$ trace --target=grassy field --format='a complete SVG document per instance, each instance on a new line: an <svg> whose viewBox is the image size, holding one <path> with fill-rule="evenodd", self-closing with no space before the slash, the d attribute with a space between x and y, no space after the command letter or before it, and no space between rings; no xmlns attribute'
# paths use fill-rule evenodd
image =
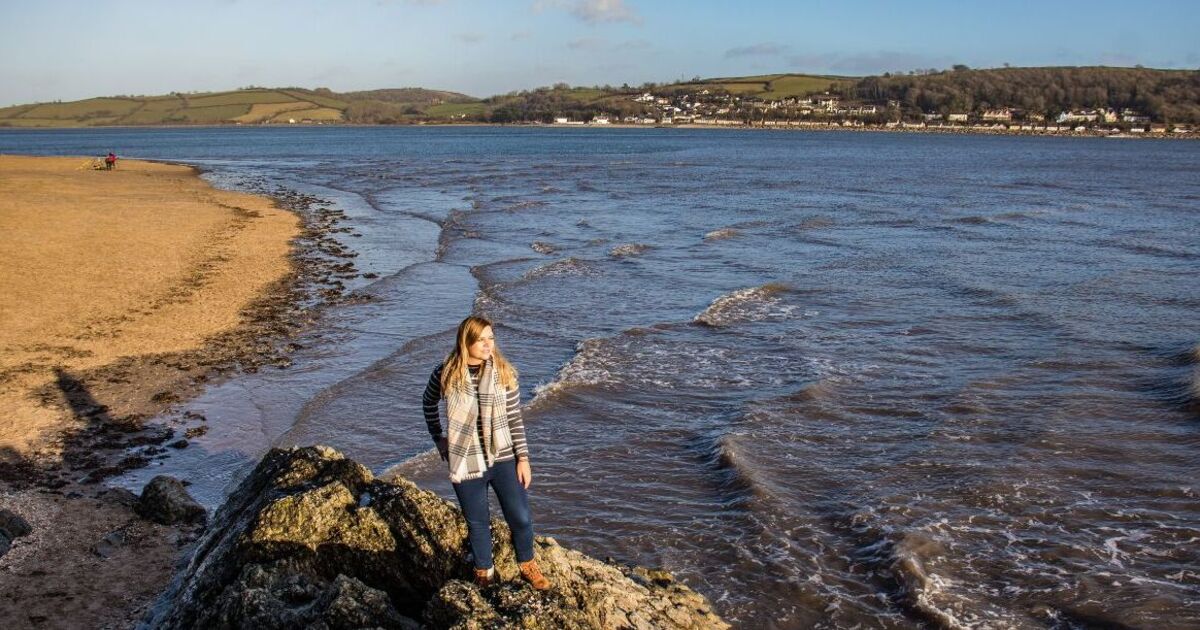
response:
<svg viewBox="0 0 1200 630"><path fill-rule="evenodd" d="M322 107L326 107L340 110L344 110L347 104L346 101L326 96L294 90L277 90L282 94L291 96L297 100L312 103Z"/></svg>
<svg viewBox="0 0 1200 630"><path fill-rule="evenodd" d="M251 123L284 120L290 118L340 122L347 103L341 100L301 90L248 89L226 92L153 96L95 98L63 103L46 103L0 108L0 126L15 127L67 127L116 125L196 124ZM288 111L304 112L300 115L282 116Z"/></svg>
<svg viewBox="0 0 1200 630"><path fill-rule="evenodd" d="M161 97L145 99L143 108L139 111L144 112L162 112L171 111L183 108L187 105L182 97L174 96Z"/></svg>
<svg viewBox="0 0 1200 630"><path fill-rule="evenodd" d="M241 104L229 104L206 107L191 107L172 113L173 118L169 118L168 121L205 124L215 124L232 120L249 112L251 105L243 103Z"/></svg>
<svg viewBox="0 0 1200 630"><path fill-rule="evenodd" d="M831 86L852 83L858 79L849 77L791 74L776 74L755 76L714 78L698 82L681 84L671 87L684 87L690 90L719 89L742 97L756 97L768 99L776 99L805 96L829 90Z"/></svg>
<svg viewBox="0 0 1200 630"><path fill-rule="evenodd" d="M185 97L189 107L208 107L224 105L295 102L299 99L279 91L244 90L243 91L197 96L189 96Z"/></svg>
<svg viewBox="0 0 1200 630"><path fill-rule="evenodd" d="M240 116L233 118L233 121L244 123L254 123L272 119L281 113L312 108L312 103L305 102L293 101L294 102L276 103L256 103L252 104L249 112Z"/></svg>
<svg viewBox="0 0 1200 630"><path fill-rule="evenodd" d="M305 120L329 122L339 122L344 118L341 110L326 107L324 108L309 108L296 110L292 110L280 113L273 118L271 122L281 123L285 123L292 119L299 121Z"/></svg>
<svg viewBox="0 0 1200 630"><path fill-rule="evenodd" d="M141 106L140 102L132 99L114 98L95 98L75 102L40 104L18 115L23 118L44 119L81 119L118 116L130 114Z"/></svg>
<svg viewBox="0 0 1200 630"><path fill-rule="evenodd" d="M54 127L69 128L82 127L87 126L83 122L71 120L55 119L19 118L6 118L0 120L0 127Z"/></svg>
<svg viewBox="0 0 1200 630"><path fill-rule="evenodd" d="M438 118L452 118L456 116L483 114L487 112L487 106L482 103L443 103L445 104L432 105L425 108L426 115Z"/></svg>

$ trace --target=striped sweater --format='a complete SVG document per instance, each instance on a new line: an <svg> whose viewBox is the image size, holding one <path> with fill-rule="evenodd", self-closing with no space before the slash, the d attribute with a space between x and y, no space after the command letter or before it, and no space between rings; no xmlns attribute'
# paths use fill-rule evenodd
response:
<svg viewBox="0 0 1200 630"><path fill-rule="evenodd" d="M439 364L432 372L422 398L423 410L428 430L435 442L446 435L442 425L439 404L442 397L441 380L443 365ZM513 445L513 449L506 453L499 453L495 461L511 460L515 454L527 459L528 452L523 421L520 410L519 387L508 391L506 412ZM468 370L473 386L478 388L481 366L468 366ZM482 422L477 420L477 429L480 443L483 443Z"/></svg>

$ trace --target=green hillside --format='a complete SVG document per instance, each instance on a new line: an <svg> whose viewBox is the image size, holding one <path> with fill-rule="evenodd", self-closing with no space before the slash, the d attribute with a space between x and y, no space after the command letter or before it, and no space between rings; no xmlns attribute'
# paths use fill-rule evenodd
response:
<svg viewBox="0 0 1200 630"><path fill-rule="evenodd" d="M766 99L779 99L804 96L827 91L834 91L853 84L860 78L835 76L796 74L774 74L756 76L717 78L674 84L668 87L699 91L706 89L713 90L720 90L742 97L754 97Z"/></svg>
<svg viewBox="0 0 1200 630"><path fill-rule="evenodd" d="M174 94L163 96L124 96L95 98L69 102L44 103L0 108L0 127L73 127L139 125L312 123L376 122L355 120L355 110L375 103L387 108L442 107L448 112L457 112L456 108L469 108L476 99L458 93L410 88L339 94L323 89L286 88L282 89L248 88L226 92Z"/></svg>

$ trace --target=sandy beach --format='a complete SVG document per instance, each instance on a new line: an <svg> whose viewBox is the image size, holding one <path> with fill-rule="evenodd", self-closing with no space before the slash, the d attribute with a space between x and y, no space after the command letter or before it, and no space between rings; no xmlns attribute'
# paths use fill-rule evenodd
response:
<svg viewBox="0 0 1200 630"><path fill-rule="evenodd" d="M301 229L299 218L267 198L213 189L190 167L124 160L112 171L92 170L87 158L0 157L0 325L0 505L25 519L33 529L0 558L0 627L126 627L167 583L189 531L145 522L132 513L130 493L104 489L96 482L127 467L144 465L146 455L128 456L129 445L157 445L172 437L170 429L145 425L147 419L199 390L215 368L257 350L256 341L280 329L264 311L279 307L295 274L290 252Z"/></svg>

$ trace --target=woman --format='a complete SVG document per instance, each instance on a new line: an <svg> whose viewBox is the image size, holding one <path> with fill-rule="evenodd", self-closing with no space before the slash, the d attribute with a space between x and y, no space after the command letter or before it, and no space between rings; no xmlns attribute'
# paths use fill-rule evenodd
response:
<svg viewBox="0 0 1200 630"><path fill-rule="evenodd" d="M476 585L486 586L494 580L494 572L487 487L491 486L499 500L505 519L511 530L521 576L537 590L549 589L550 583L541 573L534 559L532 522L526 491L532 478L522 419L519 409L519 389L516 372L496 347L491 322L483 318L471 316L462 321L457 331L456 344L443 363L433 370L423 396L424 413L428 428L442 459L448 462L451 482L468 525L469 540L474 560ZM446 399L446 430L439 419L439 401Z"/></svg>

